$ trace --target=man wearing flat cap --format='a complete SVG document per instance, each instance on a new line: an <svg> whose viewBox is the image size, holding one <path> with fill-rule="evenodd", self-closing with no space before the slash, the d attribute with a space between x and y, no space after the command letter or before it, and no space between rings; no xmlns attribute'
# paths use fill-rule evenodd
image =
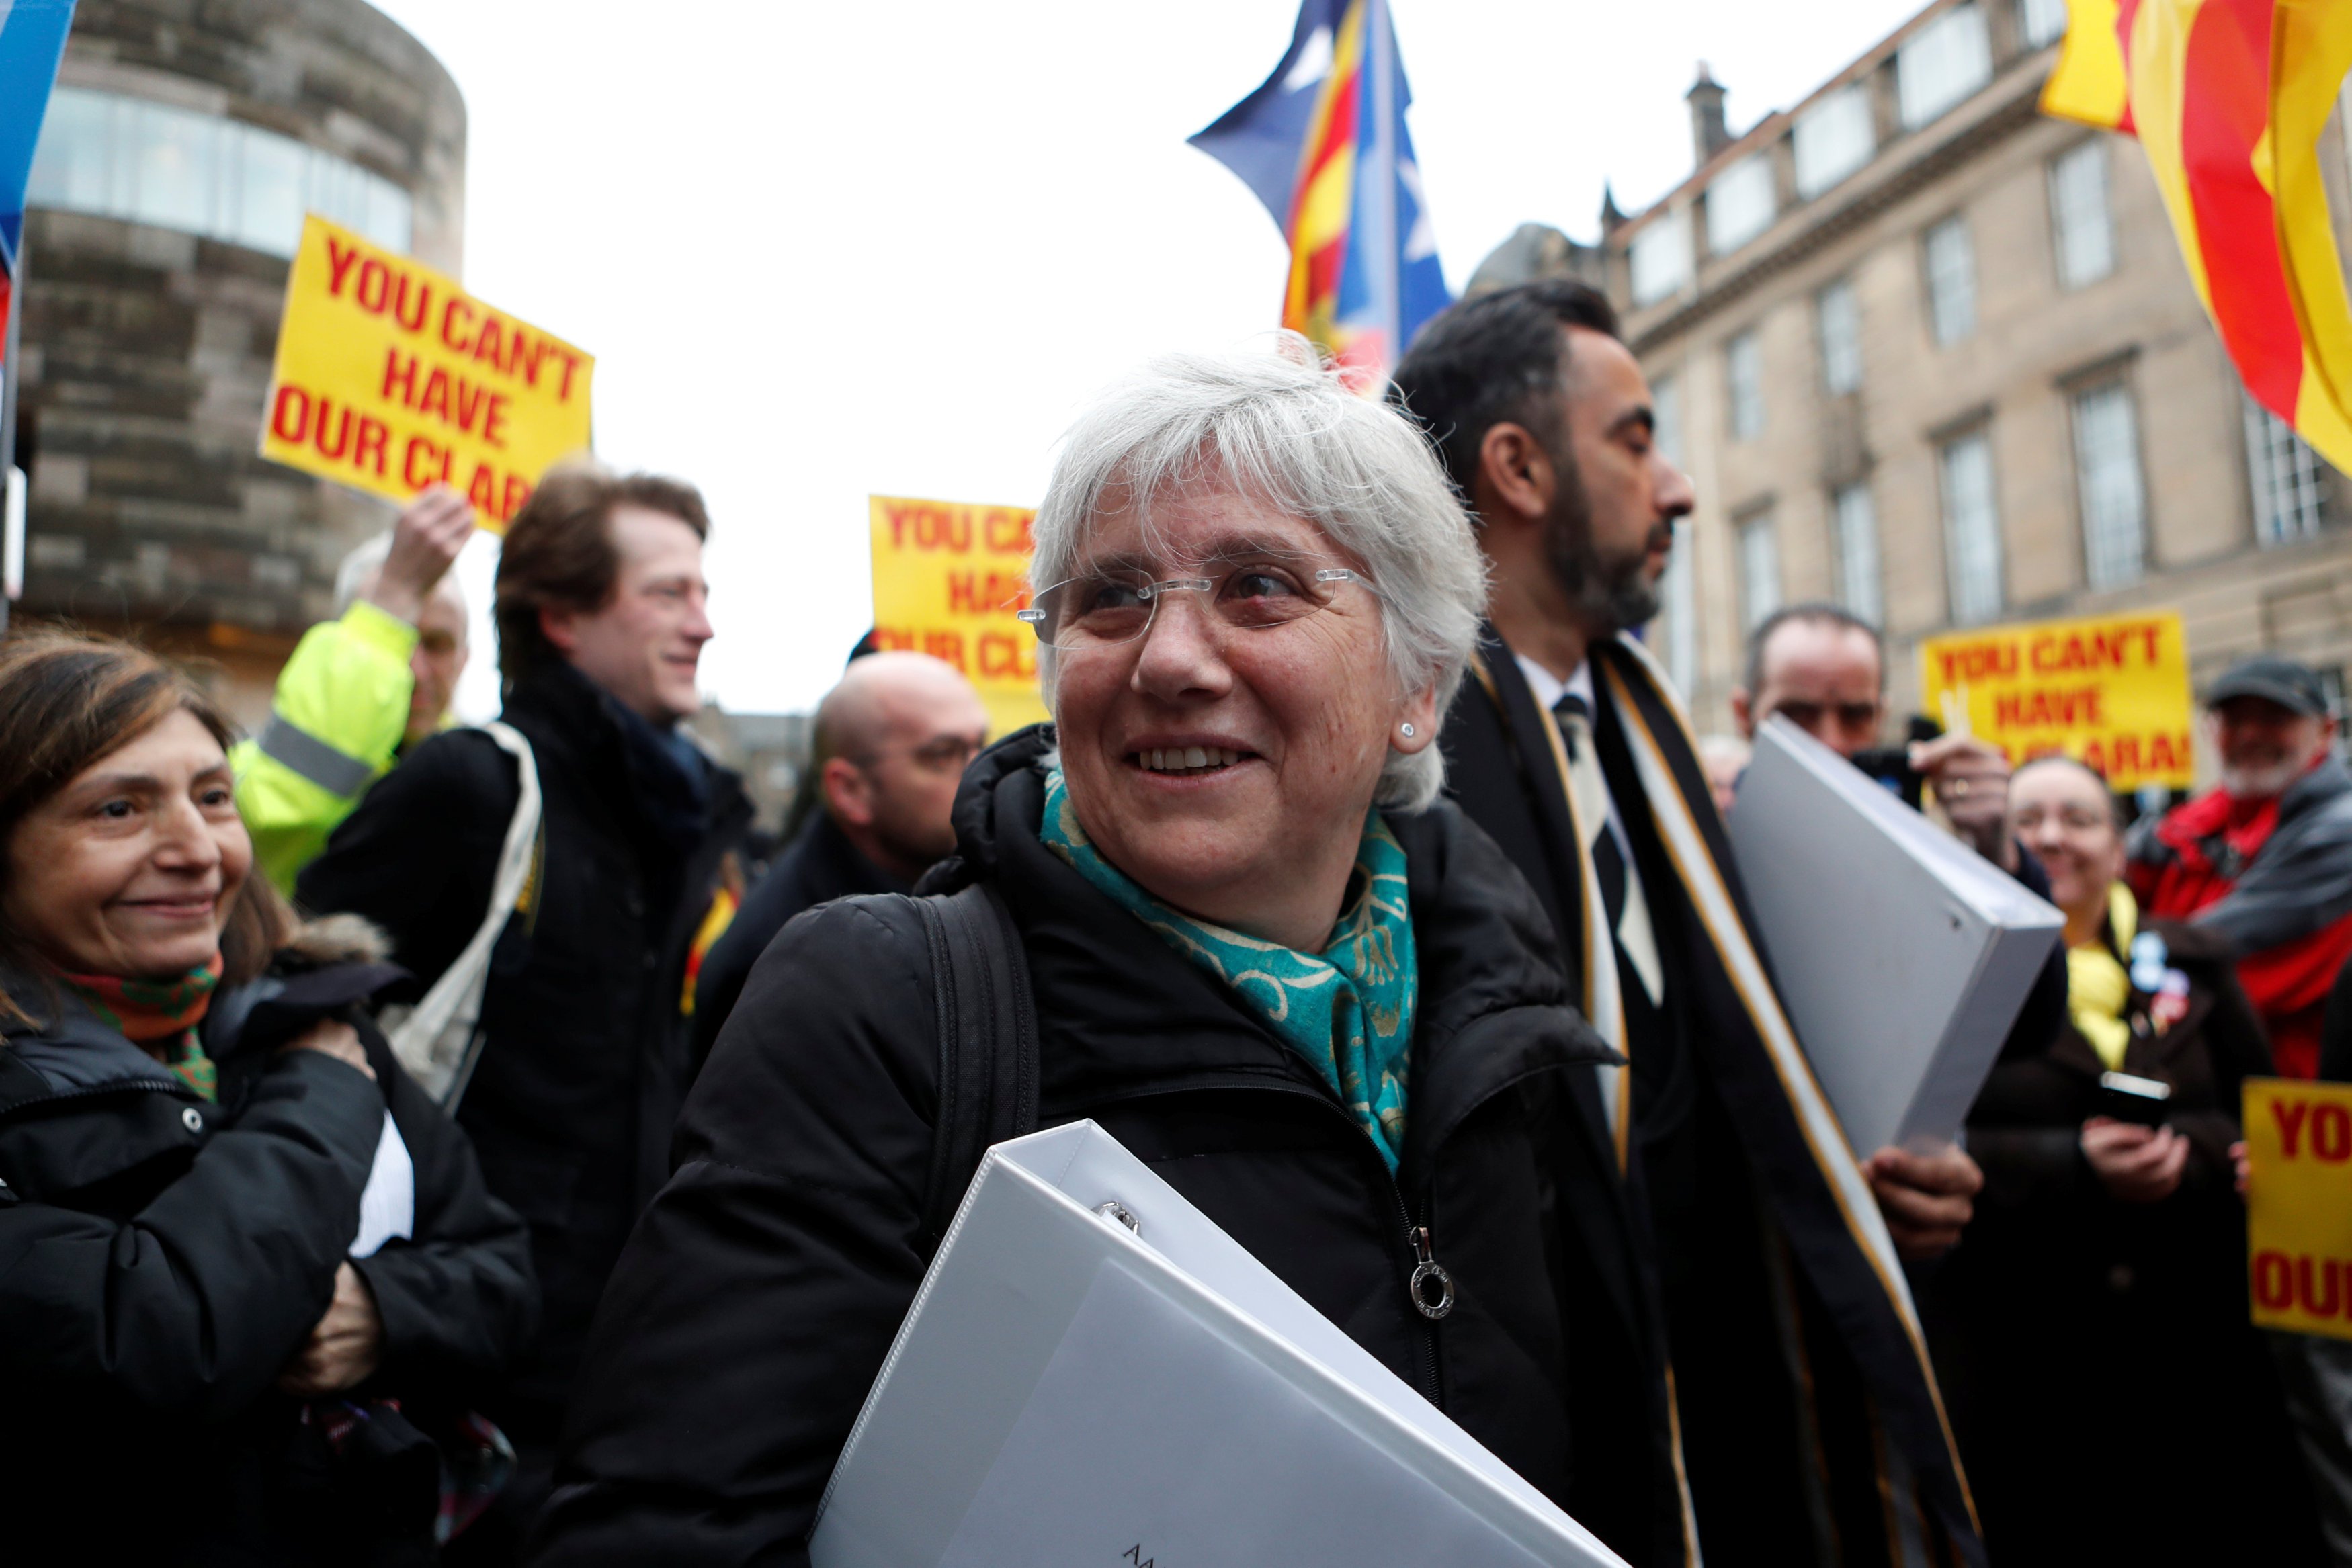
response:
<svg viewBox="0 0 2352 1568"><path fill-rule="evenodd" d="M2240 955L2239 976L2270 1037L2278 1071L2305 1079L2315 1074L2322 1017L2330 988L2352 949L2352 776L2332 754L2336 723L2322 681L2310 667L2282 657L2258 654L2233 666L2205 694L2208 736L2222 765L2219 785L2161 818L2144 820L2129 839L2129 882L2144 910L2153 916L2190 921L2229 938Z"/></svg>

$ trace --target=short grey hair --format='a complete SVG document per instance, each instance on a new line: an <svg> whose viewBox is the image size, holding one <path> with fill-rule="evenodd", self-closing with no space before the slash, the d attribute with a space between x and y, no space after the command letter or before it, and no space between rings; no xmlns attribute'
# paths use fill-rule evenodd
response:
<svg viewBox="0 0 2352 1568"><path fill-rule="evenodd" d="M1150 506L1177 493L1232 491L1316 525L1377 589L1390 673L1400 695L1434 686L1440 727L1477 641L1486 598L1486 573L1475 530L1423 434L1393 409L1351 392L1302 336L1283 331L1272 350L1171 354L1154 359L1105 393L1068 431L1035 522L1032 582L1041 588L1071 577L1087 534L1100 516L1135 506L1149 537ZM1433 736L1417 756L1391 752L1375 792L1378 804L1411 811L1430 805L1444 786L1444 761ZM1039 677L1048 706L1055 705L1055 654L1042 648Z"/></svg>
<svg viewBox="0 0 2352 1568"><path fill-rule="evenodd" d="M394 531L388 529L367 539L346 555L337 570L334 587L334 612L339 618L362 594L371 578L382 570L388 559L394 541ZM463 611L468 607L453 567L437 582L433 593L446 593Z"/></svg>

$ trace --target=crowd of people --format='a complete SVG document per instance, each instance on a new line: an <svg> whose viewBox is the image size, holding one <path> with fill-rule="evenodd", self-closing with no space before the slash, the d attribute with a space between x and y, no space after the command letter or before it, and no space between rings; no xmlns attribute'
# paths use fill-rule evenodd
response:
<svg viewBox="0 0 2352 1568"><path fill-rule="evenodd" d="M554 471L509 525L496 579L499 721L451 722L467 612L447 570L472 524L459 497L431 490L343 571L338 613L298 646L263 730L243 741L188 676L133 647L46 630L0 643L0 1487L23 1560L542 1563L803 1562L823 1489L915 1293L983 1138L1091 1117L1406 1383L1632 1563L2352 1563L2352 1363L2340 1345L2249 1326L2238 1084L2352 1070L2352 792L2317 676L2278 657L2244 662L2206 692L2220 784L2137 823L2095 772L1948 735L1890 750L1882 636L1843 609L1801 604L1756 629L1733 716L1745 734L1776 715L1898 783L1971 849L2063 911L2065 937L2020 1011L1958 1145L1852 1149L1804 1061L1729 849L1743 741L1693 737L1673 685L1639 640L1693 486L1656 445L1648 388L1601 295L1543 281L1462 302L1422 331L1382 403L1351 394L1306 345L1156 360L1099 398L1066 436L1038 517L1027 608L1053 723L990 743L978 695L937 659L862 649L816 712L814 755L783 850L762 870L741 785L688 737L708 616L703 499L674 479ZM1039 1053L1028 1095L984 1112L942 1092L939 967L922 900L975 899L1026 961ZM2169 1086L2157 1125L2116 1119L2100 1083L2117 1071Z"/></svg>

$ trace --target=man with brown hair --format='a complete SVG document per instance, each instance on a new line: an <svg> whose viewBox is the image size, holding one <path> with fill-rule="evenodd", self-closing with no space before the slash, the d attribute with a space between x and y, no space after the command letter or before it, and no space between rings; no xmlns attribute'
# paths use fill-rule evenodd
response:
<svg viewBox="0 0 2352 1568"><path fill-rule="evenodd" d="M698 708L698 656L711 635L701 559L709 520L697 490L675 480L575 468L551 474L513 520L504 540L495 589L505 723L529 742L542 802L529 878L492 950L474 1066L453 1084L457 1117L474 1140L489 1188L530 1221L545 1313L537 1344L492 1416L516 1443L522 1469L494 1515L461 1538L472 1561L511 1555L547 1488L552 1448L574 1364L606 1276L638 1214L667 1176L668 1135L688 1079L689 967L733 909L729 860L751 815L738 779L702 756L678 727ZM385 928L421 993L451 967L484 924L522 788L517 760L480 730L435 736L373 789L300 878L298 894L312 911L361 913Z"/></svg>

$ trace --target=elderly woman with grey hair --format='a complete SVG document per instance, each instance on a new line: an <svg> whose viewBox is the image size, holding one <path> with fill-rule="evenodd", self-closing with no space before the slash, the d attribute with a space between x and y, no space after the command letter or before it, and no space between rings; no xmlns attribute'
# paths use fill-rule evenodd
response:
<svg viewBox="0 0 2352 1568"><path fill-rule="evenodd" d="M1293 338L1276 352L1160 359L1108 394L1070 432L1037 521L1031 622L1054 723L1006 737L971 766L954 811L961 849L923 891L981 887L1024 954L1037 1025L1034 1113L942 1128L939 986L919 899L847 898L803 915L762 956L682 1117L673 1178L639 1227L603 1301L538 1557L542 1563L803 1562L818 1499L983 1143L1023 1127L1093 1118L1365 1348L1537 1486L1643 1561L1662 1511L1663 1389L1621 1303L1641 1298L1612 1221L1615 1169L1571 1089L1608 1052L1570 1007L1539 904L1490 841L1444 800L1435 731L1469 659L1485 593L1472 528L1418 433L1390 409L1353 396ZM934 1154L961 1148L942 1194Z"/></svg>

